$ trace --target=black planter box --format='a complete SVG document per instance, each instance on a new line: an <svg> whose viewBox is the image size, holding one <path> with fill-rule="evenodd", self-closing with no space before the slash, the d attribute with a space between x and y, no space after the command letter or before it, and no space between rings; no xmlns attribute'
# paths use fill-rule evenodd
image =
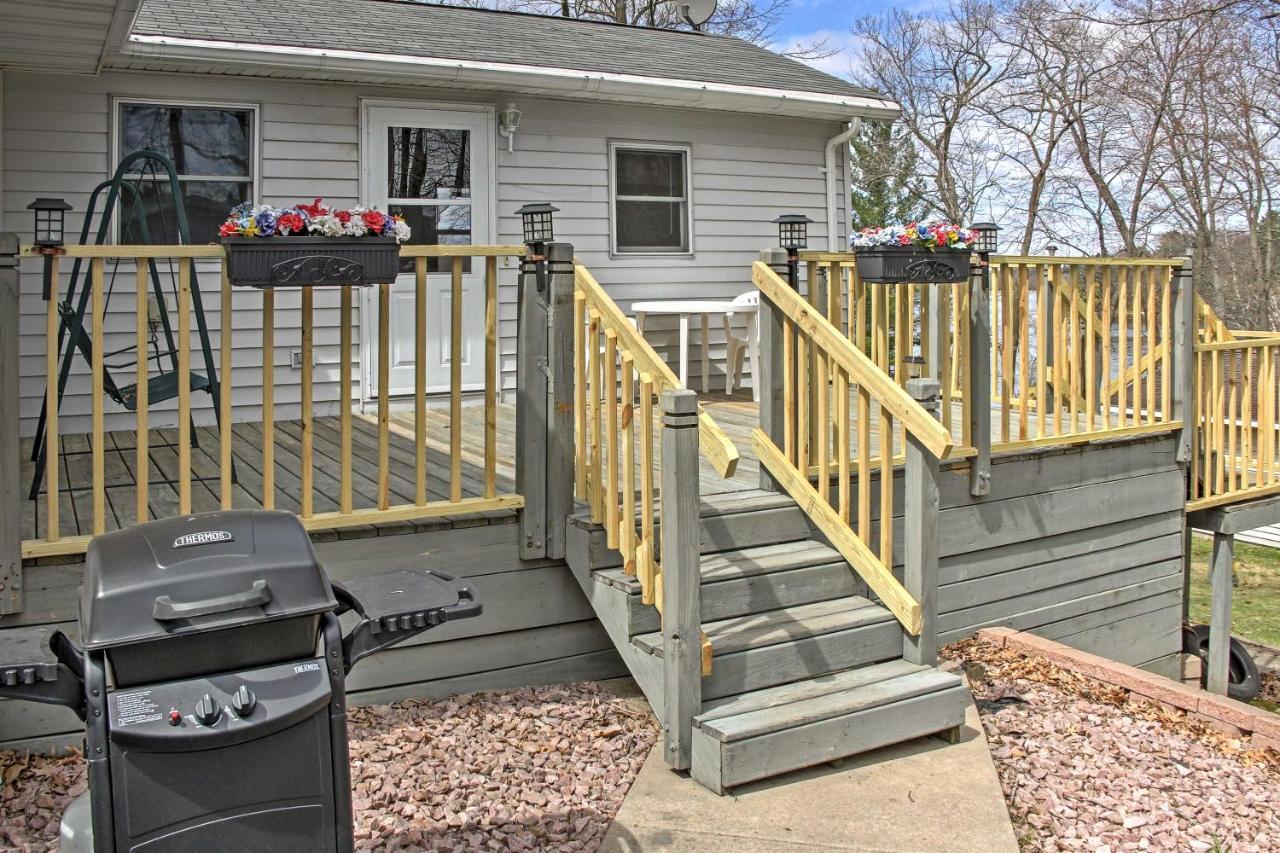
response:
<svg viewBox="0 0 1280 853"><path fill-rule="evenodd" d="M873 283L941 283L966 281L969 273L971 249L948 249L932 250L913 248L883 247L855 248L857 273L861 281Z"/></svg>
<svg viewBox="0 0 1280 853"><path fill-rule="evenodd" d="M228 250L229 279L234 286L263 288L362 285L394 282L399 266L399 246L394 236L348 237L286 236L282 237L232 237L222 239Z"/></svg>

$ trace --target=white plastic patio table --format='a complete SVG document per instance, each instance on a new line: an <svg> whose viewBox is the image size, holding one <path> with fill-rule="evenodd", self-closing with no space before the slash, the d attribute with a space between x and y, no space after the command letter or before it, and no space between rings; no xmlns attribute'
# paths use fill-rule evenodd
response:
<svg viewBox="0 0 1280 853"><path fill-rule="evenodd" d="M749 315L749 322L754 321L756 306L737 304L727 300L666 300L635 302L631 307L635 314L637 328L643 335L647 315L671 315L679 317L679 381L688 388L688 359L690 318L694 315L700 315L701 321L702 389L704 393L709 389L709 317L713 314L724 316L726 328L731 317L736 314ZM757 375L757 357L753 334L749 331L749 353L753 378Z"/></svg>

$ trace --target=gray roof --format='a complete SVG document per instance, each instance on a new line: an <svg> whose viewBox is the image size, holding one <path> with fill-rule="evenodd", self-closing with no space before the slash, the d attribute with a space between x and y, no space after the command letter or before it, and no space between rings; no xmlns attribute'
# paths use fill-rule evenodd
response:
<svg viewBox="0 0 1280 853"><path fill-rule="evenodd" d="M261 0L146 0L133 28L136 34L323 49L340 49L451 60L491 62L756 87L851 97L878 97L875 93L740 39L689 32L626 26L554 17L388 0L300 0L296 2L265 2Z"/></svg>

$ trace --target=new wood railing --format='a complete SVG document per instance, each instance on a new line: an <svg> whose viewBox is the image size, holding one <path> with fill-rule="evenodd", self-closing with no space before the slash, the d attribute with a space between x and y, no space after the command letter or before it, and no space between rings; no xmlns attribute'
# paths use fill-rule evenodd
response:
<svg viewBox="0 0 1280 853"><path fill-rule="evenodd" d="M89 430L91 519L77 535L64 535L64 494L57 396L59 315L58 257L51 258L53 290L46 309L46 372L48 413L44 438L50 451L40 511L44 534L22 541L23 558L83 552L93 534L151 518L209 509L240 507L276 508L284 497L308 529L322 529L522 507L523 496L498 489L496 432L499 383L497 259L525 256L525 246L403 246L400 257L414 261L415 377L411 458L393 449L390 392L390 284L377 285L376 419L372 436L356 428L352 381L355 286L339 287L337 433L318 429L314 412L315 293L303 287L295 341L300 348L300 427L280 434L276 424L276 358L281 340L275 291L233 288L226 274L225 250L217 245L196 246L67 246L61 257L87 259L91 296L86 328L93 343L90 368L91 421ZM148 379L154 378L155 362L143 356L136 363L137 400L132 455L133 511L124 513L116 500L107 506L109 433L105 430L104 346L109 334L105 315L105 263L124 260L135 265L137 293L149 292L148 259L171 259L176 265L176 304L167 308L176 315L176 372L179 377L192 375L192 267L197 261L221 266L218 380L216 447L193 448L192 383L177 381L174 483L177 501L157 501L151 488L153 451ZM448 470L437 474L447 483L437 493L428 488L427 347L427 277L429 258L446 259L450 284L448 328ZM234 465L236 391L231 317L246 306L261 316L262 368L254 387L260 390L261 426L253 438L260 463ZM482 484L463 488L463 315L482 308L484 318ZM464 258L483 258L485 266L483 305L463 305ZM146 353L152 329L147 298L136 299L133 338L139 354ZM367 474L354 464L353 448L357 444L377 461ZM327 509L318 510L318 479L324 478ZM276 479L281 471L289 473L289 489ZM288 446L288 460L276 458ZM112 454L125 452L112 443Z"/></svg>
<svg viewBox="0 0 1280 853"><path fill-rule="evenodd" d="M1195 344L1193 400L1196 414L1192 434L1189 511L1246 500L1280 492L1280 424L1277 417L1280 346L1280 337L1273 333L1267 337L1214 334L1210 324L1208 336L1217 340Z"/></svg>
<svg viewBox="0 0 1280 853"><path fill-rule="evenodd" d="M869 356L851 342L848 335L762 261L753 265L753 280L766 301L762 329L769 381L763 427L753 433L753 445L763 467L805 510L816 525L910 634L931 643L933 583L928 578L936 568L937 464L951 454L954 444L951 432L885 370L890 350L887 299L872 299L866 320L873 332ZM894 459L906 459L908 494L902 549L912 590L894 577L895 519L904 509L895 506ZM925 494L911 497L922 466L928 466ZM919 578L921 555L932 551L934 566ZM855 308L856 329L864 328Z"/></svg>
<svg viewBox="0 0 1280 853"><path fill-rule="evenodd" d="M639 581L643 603L658 608L663 636L664 705L658 710L663 727L667 763L678 769L687 769L691 760L692 720L701 707L701 677L710 673L712 648L701 628L698 456L702 455L722 478L732 478L740 455L726 434L698 404L696 394L685 388L584 265L575 268L572 318L575 434L575 495L590 508L591 521L604 526L607 546L621 553L624 572Z"/></svg>

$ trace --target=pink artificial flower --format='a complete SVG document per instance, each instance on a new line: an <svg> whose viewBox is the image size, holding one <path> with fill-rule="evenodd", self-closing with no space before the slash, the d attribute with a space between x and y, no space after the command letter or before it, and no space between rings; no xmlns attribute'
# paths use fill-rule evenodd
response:
<svg viewBox="0 0 1280 853"><path fill-rule="evenodd" d="M333 212L333 216L345 226L350 221L351 217L350 211L344 210L338 210Z"/></svg>
<svg viewBox="0 0 1280 853"><path fill-rule="evenodd" d="M224 237L238 236L240 232L239 226L233 221L226 221L219 227L219 236Z"/></svg>
<svg viewBox="0 0 1280 853"><path fill-rule="evenodd" d="M386 215L376 210L369 210L362 213L362 219L370 231L376 234L381 234L386 219Z"/></svg>
<svg viewBox="0 0 1280 853"><path fill-rule="evenodd" d="M329 209L323 204L322 199L317 197L311 205L303 204L298 204L296 207L312 218L329 213Z"/></svg>

